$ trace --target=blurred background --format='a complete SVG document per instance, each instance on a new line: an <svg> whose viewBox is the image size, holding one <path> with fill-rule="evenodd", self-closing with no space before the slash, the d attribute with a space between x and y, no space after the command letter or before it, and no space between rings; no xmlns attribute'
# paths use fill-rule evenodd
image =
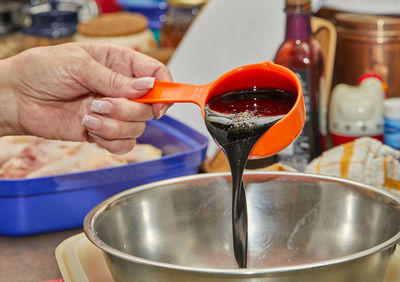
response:
<svg viewBox="0 0 400 282"><path fill-rule="evenodd" d="M28 48L51 45L74 41L112 41L151 55L166 63L178 43L206 0L72 0L30 0L9 1L1 0L0 5L0 59L14 55Z"/></svg>

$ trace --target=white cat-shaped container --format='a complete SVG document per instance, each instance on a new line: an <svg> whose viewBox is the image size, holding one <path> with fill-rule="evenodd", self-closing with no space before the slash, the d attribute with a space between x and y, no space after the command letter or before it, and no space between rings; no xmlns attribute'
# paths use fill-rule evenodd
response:
<svg viewBox="0 0 400 282"><path fill-rule="evenodd" d="M333 89L329 109L329 130L334 146L349 142L359 137L366 136L377 138L382 141L383 137L383 101L385 97L384 84L378 76L373 74L369 74L361 77L358 86L353 86L345 84L339 84Z"/></svg>

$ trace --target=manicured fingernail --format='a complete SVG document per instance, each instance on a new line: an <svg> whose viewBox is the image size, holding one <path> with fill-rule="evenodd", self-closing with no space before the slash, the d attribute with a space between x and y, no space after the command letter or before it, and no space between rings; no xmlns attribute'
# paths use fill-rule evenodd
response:
<svg viewBox="0 0 400 282"><path fill-rule="evenodd" d="M106 141L104 139L90 132L88 132L88 135L97 141Z"/></svg>
<svg viewBox="0 0 400 282"><path fill-rule="evenodd" d="M149 89L153 88L155 80L155 78L153 77L143 77L141 78L137 78L133 83L133 87L138 90L142 90Z"/></svg>
<svg viewBox="0 0 400 282"><path fill-rule="evenodd" d="M111 102L100 100L93 100L91 104L91 110L96 113L105 114L110 114L112 111L113 104Z"/></svg>
<svg viewBox="0 0 400 282"><path fill-rule="evenodd" d="M102 125L102 121L99 119L95 117L89 115L85 115L82 120L82 125L89 129L94 130L98 130L100 129Z"/></svg>
<svg viewBox="0 0 400 282"><path fill-rule="evenodd" d="M169 105L164 105L160 110L158 116L157 114L157 119L161 119L166 113L169 107L167 106Z"/></svg>

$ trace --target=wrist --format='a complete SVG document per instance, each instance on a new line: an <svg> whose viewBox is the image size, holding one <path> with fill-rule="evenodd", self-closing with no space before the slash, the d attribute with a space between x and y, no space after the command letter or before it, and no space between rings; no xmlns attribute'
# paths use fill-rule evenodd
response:
<svg viewBox="0 0 400 282"><path fill-rule="evenodd" d="M15 135L20 134L20 130L18 130L18 123L17 102L17 98L14 90L12 86L13 72L12 70L13 58L7 58L9 59L0 60L0 136L9 135Z"/></svg>

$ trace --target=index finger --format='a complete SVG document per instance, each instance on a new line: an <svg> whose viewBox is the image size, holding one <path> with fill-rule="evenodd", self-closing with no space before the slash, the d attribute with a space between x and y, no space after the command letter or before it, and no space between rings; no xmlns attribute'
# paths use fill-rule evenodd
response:
<svg viewBox="0 0 400 282"><path fill-rule="evenodd" d="M172 79L171 75L167 67L157 60L151 57L137 51L135 51L126 47L114 44L104 44L82 43L78 43L82 48L91 55L93 59L116 72L127 76L136 77L155 77L156 80L167 81L171 81Z"/></svg>

